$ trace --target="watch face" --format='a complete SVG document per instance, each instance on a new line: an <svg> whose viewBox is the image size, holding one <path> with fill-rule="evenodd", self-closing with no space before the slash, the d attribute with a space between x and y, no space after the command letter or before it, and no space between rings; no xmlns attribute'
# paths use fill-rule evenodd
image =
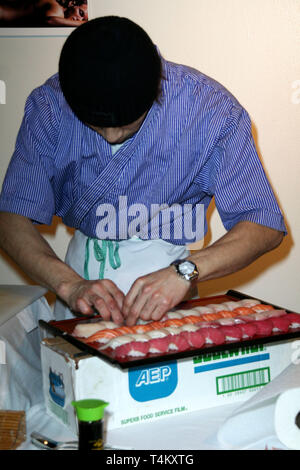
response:
<svg viewBox="0 0 300 470"><path fill-rule="evenodd" d="M193 264L191 262L187 261L180 263L179 268L180 273L185 274L189 274L193 273L195 268Z"/></svg>

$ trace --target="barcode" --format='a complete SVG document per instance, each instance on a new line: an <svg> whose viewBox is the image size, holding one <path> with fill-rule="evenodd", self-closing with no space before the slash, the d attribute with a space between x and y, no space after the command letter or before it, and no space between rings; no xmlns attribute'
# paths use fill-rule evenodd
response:
<svg viewBox="0 0 300 470"><path fill-rule="evenodd" d="M265 385L270 382L270 367L265 368L257 369L240 373L217 377L216 379L217 395L237 391L252 388Z"/></svg>

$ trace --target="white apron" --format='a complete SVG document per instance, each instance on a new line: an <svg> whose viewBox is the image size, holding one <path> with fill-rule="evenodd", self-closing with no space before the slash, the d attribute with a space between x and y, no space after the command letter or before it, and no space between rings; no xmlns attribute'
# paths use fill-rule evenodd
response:
<svg viewBox="0 0 300 470"><path fill-rule="evenodd" d="M143 240L135 236L127 240L122 240L118 242L105 240L90 239L77 230L70 242L66 255L65 262L71 267L83 278L93 280L106 278L113 281L124 294L126 294L135 280L139 277L169 266L172 261L187 257L190 253L185 245L175 245L162 240ZM58 299L55 305L54 312L56 320L61 320L75 317L71 310L63 302Z"/></svg>

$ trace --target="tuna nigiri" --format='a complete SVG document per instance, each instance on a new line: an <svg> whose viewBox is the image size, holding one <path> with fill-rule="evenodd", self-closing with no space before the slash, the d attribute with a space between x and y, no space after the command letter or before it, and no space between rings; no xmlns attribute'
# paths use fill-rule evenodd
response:
<svg viewBox="0 0 300 470"><path fill-rule="evenodd" d="M150 339L149 340L149 352L152 353L164 353L168 351L168 348L169 344L167 339L166 338L169 334L168 330L162 329L155 329L153 330L148 332L147 335Z"/></svg>
<svg viewBox="0 0 300 470"><path fill-rule="evenodd" d="M259 336L269 336L272 334L273 326L272 322L270 319L266 319L264 320L256 321L255 324L257 328L256 335Z"/></svg>
<svg viewBox="0 0 300 470"><path fill-rule="evenodd" d="M201 348L205 343L205 336L200 329L196 331L182 331L179 336L183 336L191 347L197 348Z"/></svg>
<svg viewBox="0 0 300 470"><path fill-rule="evenodd" d="M242 331L238 325L226 326L224 325L219 328L221 328L221 332L224 334L226 341L236 341L241 340L243 335Z"/></svg>
<svg viewBox="0 0 300 470"><path fill-rule="evenodd" d="M242 338L245 339L249 339L254 337L257 331L256 323L254 322L250 322L248 323L240 323L239 326L242 332Z"/></svg>
<svg viewBox="0 0 300 470"><path fill-rule="evenodd" d="M290 327L291 329L295 328L299 328L300 326L300 314L294 313L289 313L288 312L287 317L290 322Z"/></svg>
<svg viewBox="0 0 300 470"><path fill-rule="evenodd" d="M218 345L222 345L225 341L225 336L222 332L220 328L203 328L202 330L201 328L201 333L204 337L206 345L207 344L214 345L212 344Z"/></svg>
<svg viewBox="0 0 300 470"><path fill-rule="evenodd" d="M139 334L140 335L132 335L133 341L129 342L119 346L115 350L115 358L136 357L143 357L148 353L149 349L149 338L147 335L143 335Z"/></svg>
<svg viewBox="0 0 300 470"><path fill-rule="evenodd" d="M168 350L171 351L176 351L181 352L186 350L190 348L190 345L184 335L179 334L177 335L168 335L166 339L167 339L168 343Z"/></svg>

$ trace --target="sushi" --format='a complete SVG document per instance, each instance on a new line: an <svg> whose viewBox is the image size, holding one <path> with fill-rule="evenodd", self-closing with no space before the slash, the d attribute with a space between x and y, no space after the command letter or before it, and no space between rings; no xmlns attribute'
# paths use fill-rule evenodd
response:
<svg viewBox="0 0 300 470"><path fill-rule="evenodd" d="M253 338L256 334L257 330L256 323L254 322L251 322L247 323L241 323L240 322L239 327L242 333L242 339L249 339Z"/></svg>
<svg viewBox="0 0 300 470"><path fill-rule="evenodd" d="M254 313L254 311L249 307L241 306L234 309L233 312L236 315L249 315Z"/></svg>
<svg viewBox="0 0 300 470"><path fill-rule="evenodd" d="M212 309L213 313L216 313L220 311L225 310L224 305L222 304L210 304L206 307ZM208 313L207 311L206 313Z"/></svg>
<svg viewBox="0 0 300 470"><path fill-rule="evenodd" d="M162 317L160 321L163 321L161 322L171 319L180 319L184 316L179 312L172 311L168 312Z"/></svg>
<svg viewBox="0 0 300 470"><path fill-rule="evenodd" d="M189 349L190 345L187 339L184 335L178 334L176 335L168 335L166 339L167 339L168 343L168 351L172 351L173 350L179 352L181 352Z"/></svg>
<svg viewBox="0 0 300 470"><path fill-rule="evenodd" d="M190 347L199 348L203 347L205 345L206 339L205 341L205 336L202 332L202 331L198 329L199 330L194 331L190 330L182 331L179 336L184 337Z"/></svg>
<svg viewBox="0 0 300 470"><path fill-rule="evenodd" d="M150 339L149 340L149 352L152 353L165 353L168 351L169 343L167 337L169 334L168 330L162 329L157 329L148 332L147 335Z"/></svg>
<svg viewBox="0 0 300 470"><path fill-rule="evenodd" d="M266 319L264 320L256 321L255 324L257 328L256 335L257 336L262 336L260 337L266 336L270 336L272 333L273 328L273 324L271 320L270 319Z"/></svg>
<svg viewBox="0 0 300 470"><path fill-rule="evenodd" d="M286 316L290 322L290 327L288 327L292 329L295 328L300 328L300 314L294 313L288 313Z"/></svg>
<svg viewBox="0 0 300 470"><path fill-rule="evenodd" d="M273 333L280 332L285 333L289 331L290 324L290 320L286 317L288 316L281 316L279 317L275 317L271 318L271 320L273 327L272 331Z"/></svg>
<svg viewBox="0 0 300 470"><path fill-rule="evenodd" d="M124 335L114 338L99 348L101 350L106 350L110 349L114 350L118 347L125 344L129 343L133 341L133 338L129 335Z"/></svg>
<svg viewBox="0 0 300 470"><path fill-rule="evenodd" d="M219 315L223 318L230 318L234 317L234 313L232 311L228 310L222 310L218 312L218 316Z"/></svg>
<svg viewBox="0 0 300 470"><path fill-rule="evenodd" d="M202 335L203 335L205 342L205 344L214 345L220 345L224 343L225 341L225 335L222 333L221 328L217 328L207 327L209 328L204 328L200 330Z"/></svg>
<svg viewBox="0 0 300 470"><path fill-rule="evenodd" d="M243 335L242 331L238 325L226 326L222 325L224 326L219 327L223 335L224 334L226 342L227 341L236 341L241 340Z"/></svg>
<svg viewBox="0 0 300 470"><path fill-rule="evenodd" d="M178 327L182 326L185 322L185 319L170 319L163 322L165 328L166 327Z"/></svg>
<svg viewBox="0 0 300 470"><path fill-rule="evenodd" d="M241 301L227 301L229 302L225 302L223 303L224 309L224 310L228 310L232 311L236 308L241 307L239 306L244 306L239 302Z"/></svg>
<svg viewBox="0 0 300 470"><path fill-rule="evenodd" d="M136 335L132 335L132 341L126 343L119 346L115 349L115 354L114 354L116 358L136 357L144 357L149 351L149 336L145 335L140 335L142 334Z"/></svg>
<svg viewBox="0 0 300 470"><path fill-rule="evenodd" d="M199 314L203 314L214 313L214 312L213 308L211 308L207 306L197 306L199 307L194 307L193 311L194 310L196 310Z"/></svg>
<svg viewBox="0 0 300 470"><path fill-rule="evenodd" d="M118 332L117 329L106 329L97 332L87 338L82 338L81 341L87 343L99 342L104 344L109 342L112 339L121 336L121 333Z"/></svg>
<svg viewBox="0 0 300 470"><path fill-rule="evenodd" d="M81 337L86 338L94 334L99 331L106 329L113 329L118 327L118 325L117 324L113 322L100 320L101 321L96 322L80 323L77 324L72 333L72 336Z"/></svg>
<svg viewBox="0 0 300 470"><path fill-rule="evenodd" d="M214 323L221 325L225 325L227 326L239 324L243 323L243 320L239 317L233 317L229 318L221 318L215 321L217 322Z"/></svg>
<svg viewBox="0 0 300 470"><path fill-rule="evenodd" d="M239 304L242 306L248 307L252 307L261 303L259 300L255 299L246 298L239 301Z"/></svg>
<svg viewBox="0 0 300 470"><path fill-rule="evenodd" d="M255 312L258 312L272 310L274 309L274 307L270 305L262 304L258 304L250 308Z"/></svg>

